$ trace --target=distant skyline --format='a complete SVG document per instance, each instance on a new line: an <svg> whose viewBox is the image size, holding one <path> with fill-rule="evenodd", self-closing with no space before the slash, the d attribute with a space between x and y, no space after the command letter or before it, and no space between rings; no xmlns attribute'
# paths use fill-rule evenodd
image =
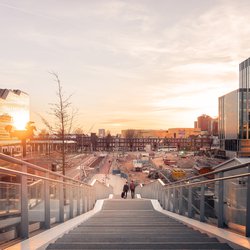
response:
<svg viewBox="0 0 250 250"><path fill-rule="evenodd" d="M79 112L75 127L81 127L86 134L92 126L92 132L98 132L99 127L117 133L125 129L165 129L177 127L193 127L198 116L205 114L214 117L218 115L218 97L238 88L239 83L238 74L238 64L250 56L250 29L249 0L174 0L123 0L84 0L45 0L41 1L23 0L0 0L1 55L0 62L1 88L20 89L30 95L31 118L39 129L44 128L38 114L46 116L50 109L49 104L56 102L56 85L49 72L54 71L59 75L66 96L72 94L71 103Z"/></svg>

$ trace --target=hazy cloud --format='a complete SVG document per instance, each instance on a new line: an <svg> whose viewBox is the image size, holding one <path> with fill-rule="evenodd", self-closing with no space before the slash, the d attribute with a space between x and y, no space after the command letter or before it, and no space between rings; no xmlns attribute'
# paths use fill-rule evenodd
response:
<svg viewBox="0 0 250 250"><path fill-rule="evenodd" d="M250 56L250 34L249 17L250 2L246 0L235 1L231 0L175 0L142 1L132 0L54 1L6 0L0 3L1 52L0 69L3 88L22 88L31 95L31 108L33 112L44 112L47 102L53 102L54 87L48 72L53 70L59 74L66 92L74 94L74 105L84 114L80 118L84 128L88 129L94 121L108 129L109 125L114 124L118 127L165 128L177 126L193 126L193 121L201 114L216 115L218 108L218 97L238 87L238 64Z"/></svg>

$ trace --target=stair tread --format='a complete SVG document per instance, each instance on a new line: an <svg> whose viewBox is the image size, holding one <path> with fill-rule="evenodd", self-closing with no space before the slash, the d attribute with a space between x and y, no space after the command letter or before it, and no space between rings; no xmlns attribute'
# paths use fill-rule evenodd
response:
<svg viewBox="0 0 250 250"><path fill-rule="evenodd" d="M181 250L188 249L210 249L208 250L217 249L232 249L227 244L223 243L186 243L178 242L178 244L174 243L153 243L155 244L148 243L150 244L144 243L133 243L125 242L124 244L120 243L92 243L94 244L88 243L74 243L68 242L70 243L61 243L53 244L49 245L47 249L183 249Z"/></svg>
<svg viewBox="0 0 250 250"><path fill-rule="evenodd" d="M47 249L183 249L233 249L227 244L221 243L215 238L207 235L191 228L178 221L160 213L154 210L150 200L110 200L104 201L102 210L74 229L60 238L54 243L50 244Z"/></svg>

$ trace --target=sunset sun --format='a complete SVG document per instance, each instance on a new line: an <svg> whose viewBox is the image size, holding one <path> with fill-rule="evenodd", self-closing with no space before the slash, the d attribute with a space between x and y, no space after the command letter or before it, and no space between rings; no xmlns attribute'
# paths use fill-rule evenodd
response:
<svg viewBox="0 0 250 250"><path fill-rule="evenodd" d="M13 115L13 123L14 127L18 130L24 130L28 121L29 121L29 116L28 112L22 111L21 112L15 113Z"/></svg>

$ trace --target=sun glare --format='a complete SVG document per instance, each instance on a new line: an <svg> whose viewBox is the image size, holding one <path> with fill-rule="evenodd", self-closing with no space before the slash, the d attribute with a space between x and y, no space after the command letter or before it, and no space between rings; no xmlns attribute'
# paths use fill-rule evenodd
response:
<svg viewBox="0 0 250 250"><path fill-rule="evenodd" d="M18 130L24 130L26 126L28 121L29 121L29 116L28 112L22 111L17 113L16 113L12 115L13 119L13 123L14 127Z"/></svg>

